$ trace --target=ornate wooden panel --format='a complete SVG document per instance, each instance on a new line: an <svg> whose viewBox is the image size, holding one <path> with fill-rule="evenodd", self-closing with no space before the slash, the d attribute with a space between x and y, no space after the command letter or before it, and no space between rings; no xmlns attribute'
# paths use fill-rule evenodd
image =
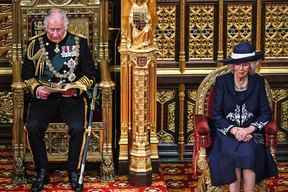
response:
<svg viewBox="0 0 288 192"><path fill-rule="evenodd" d="M176 97L177 92L176 90L170 89L168 90L158 90L157 95L157 133L160 145L161 144L176 144L177 142L177 130L178 132L177 123L177 95Z"/></svg>
<svg viewBox="0 0 288 192"><path fill-rule="evenodd" d="M0 92L0 125L3 124L11 124L13 121L13 101L12 92L11 92L4 91Z"/></svg>
<svg viewBox="0 0 288 192"><path fill-rule="evenodd" d="M233 3L234 4L229 4L228 3L226 13L227 11L227 28L226 26L227 32L226 30L227 36L227 54L225 55L230 55L235 44L239 43L241 41L251 41L252 39L252 25L253 27L252 19L253 7L251 3L247 4Z"/></svg>
<svg viewBox="0 0 288 192"><path fill-rule="evenodd" d="M215 43L214 45L215 25L215 12L216 12L214 4L192 4L190 5L189 6L189 59L192 60L201 60L199 59L213 60L214 56L214 50Z"/></svg>
<svg viewBox="0 0 288 192"><path fill-rule="evenodd" d="M186 105L185 118L186 126L185 139L185 143L189 144L193 144L194 142L193 133L195 129L195 119L194 121L195 116L194 115L196 111L197 92L197 90L193 89L192 89L187 89Z"/></svg>
<svg viewBox="0 0 288 192"><path fill-rule="evenodd" d="M270 2L265 4L265 44L264 48L265 52L265 56L268 58L281 59L288 58L288 8L287 3L280 3Z"/></svg>
<svg viewBox="0 0 288 192"><path fill-rule="evenodd" d="M274 105L274 109L275 113L274 114L274 118L277 120L280 131L278 134L278 139L280 143L286 141L285 139L288 135L283 132L284 130L288 131L288 89L284 89L280 88L281 89L273 89L272 92L272 97Z"/></svg>
<svg viewBox="0 0 288 192"><path fill-rule="evenodd" d="M158 59L159 61L163 60L168 61L174 61L175 59L176 47L175 48L176 38L176 5L174 4L169 4L165 5L160 5L157 7L158 23L156 30L156 40L158 48Z"/></svg>
<svg viewBox="0 0 288 192"><path fill-rule="evenodd" d="M8 52L11 48L12 44L12 23L13 25L12 18L12 5L10 4L0 4L0 58L7 58L8 56Z"/></svg>
<svg viewBox="0 0 288 192"><path fill-rule="evenodd" d="M188 149L193 143L192 135L194 127L193 123L195 102L198 98L193 95L193 90L197 89L200 83L206 75L218 67L222 65L221 60L230 55L235 44L241 41L251 41L258 51L264 50L265 54L265 60L259 70L269 81L272 86L275 95L273 99L275 110L278 113L273 116L278 119L280 129L279 134L279 143L283 142L287 136L287 117L287 99L282 94L287 90L288 80L288 15L288 2L283 0L274 1L270 0L204 0L158 0L157 8L158 12L158 24L157 33L155 37L158 45L159 53L157 61L158 87L158 94L164 90L174 91L176 87L184 86L185 95L184 100L185 110L183 110L180 92L178 98L176 93L176 104L175 108L176 112L174 125L176 126L176 132L167 136L167 131L163 128L164 120L165 125L169 125L169 119L161 113L159 100L158 102L157 125L158 135L161 144L168 142L175 144L170 149L171 151L176 144L179 159L182 160L181 156L187 157ZM164 114L168 115L168 104L166 106ZM183 145L186 151L182 154ZM167 142L164 136L170 138ZM181 144L183 137L184 137L185 142ZM184 111L184 118L180 115ZM183 135L183 123L184 125L184 136ZM184 40L184 49L182 44ZM184 54L185 58L181 58Z"/></svg>

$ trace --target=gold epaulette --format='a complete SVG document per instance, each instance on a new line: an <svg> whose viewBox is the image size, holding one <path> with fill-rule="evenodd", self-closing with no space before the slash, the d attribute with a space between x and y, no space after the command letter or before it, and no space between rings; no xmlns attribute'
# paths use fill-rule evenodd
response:
<svg viewBox="0 0 288 192"><path fill-rule="evenodd" d="M88 39L86 36L82 34L69 31L69 33L76 36L81 38Z"/></svg>
<svg viewBox="0 0 288 192"><path fill-rule="evenodd" d="M29 41L31 41L40 37L40 36L44 36L42 35L46 34L46 32L43 32L41 33L30 38L29 37Z"/></svg>
<svg viewBox="0 0 288 192"><path fill-rule="evenodd" d="M31 38L31 39L27 47L27 58L30 60L32 60L36 69L35 70L35 75L43 74L45 62L45 49L41 48L35 52L34 48L36 40L37 39L39 39L40 42L42 40L40 40L45 33L43 33L38 35L37 35Z"/></svg>

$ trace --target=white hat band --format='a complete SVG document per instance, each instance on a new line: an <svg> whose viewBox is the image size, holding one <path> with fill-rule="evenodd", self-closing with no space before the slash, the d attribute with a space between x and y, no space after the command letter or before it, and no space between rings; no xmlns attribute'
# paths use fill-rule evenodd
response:
<svg viewBox="0 0 288 192"><path fill-rule="evenodd" d="M242 54L238 53L232 53L231 56L232 59L240 59L248 57L255 56L255 52L251 52L253 53L246 53Z"/></svg>

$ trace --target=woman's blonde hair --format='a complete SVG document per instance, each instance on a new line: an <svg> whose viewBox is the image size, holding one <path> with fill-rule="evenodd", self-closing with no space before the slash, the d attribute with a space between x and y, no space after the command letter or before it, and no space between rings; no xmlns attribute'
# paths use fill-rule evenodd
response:
<svg viewBox="0 0 288 192"><path fill-rule="evenodd" d="M251 75L255 74L256 72L257 67L260 63L260 60L256 60L258 61L254 61L246 62L250 64L249 73ZM230 68L232 73L234 73L234 65L236 64L228 64L229 68Z"/></svg>

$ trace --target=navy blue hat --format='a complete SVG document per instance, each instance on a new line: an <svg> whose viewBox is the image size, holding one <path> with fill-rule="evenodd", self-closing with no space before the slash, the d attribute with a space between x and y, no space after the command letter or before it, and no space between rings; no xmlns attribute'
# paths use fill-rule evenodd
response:
<svg viewBox="0 0 288 192"><path fill-rule="evenodd" d="M254 47L248 42L241 42L235 46L232 54L227 59L223 60L223 63L226 64L237 64L245 62L254 61L258 60L263 58L264 55L263 52L256 52Z"/></svg>

